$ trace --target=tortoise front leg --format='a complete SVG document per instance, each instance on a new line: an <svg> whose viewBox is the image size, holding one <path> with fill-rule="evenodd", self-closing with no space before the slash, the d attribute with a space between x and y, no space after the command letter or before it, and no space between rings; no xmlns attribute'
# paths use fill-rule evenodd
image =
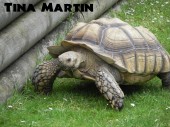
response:
<svg viewBox="0 0 170 127"><path fill-rule="evenodd" d="M54 59L50 61L48 61L43 63L38 66L37 67L34 72L32 79L32 82L34 86L34 90L37 92L47 94L51 92L52 91L53 83L56 77L60 71L60 69L58 65L58 59Z"/></svg>
<svg viewBox="0 0 170 127"><path fill-rule="evenodd" d="M168 73L161 73L157 76L161 79L162 83L162 86L166 88L170 89L170 72L166 72Z"/></svg>
<svg viewBox="0 0 170 127"><path fill-rule="evenodd" d="M116 81L113 75L109 72L107 68L103 67L101 67L97 72L96 79L96 83L97 87L104 96L109 102L110 103L112 108L114 107L115 108L119 110L121 110L123 107L123 102L124 94L123 92Z"/></svg>

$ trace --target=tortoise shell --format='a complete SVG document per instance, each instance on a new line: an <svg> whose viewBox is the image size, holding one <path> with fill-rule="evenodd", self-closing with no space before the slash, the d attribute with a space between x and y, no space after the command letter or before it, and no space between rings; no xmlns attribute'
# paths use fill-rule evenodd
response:
<svg viewBox="0 0 170 127"><path fill-rule="evenodd" d="M156 74L162 72L170 72L170 58L168 53L161 45L158 41L156 37L147 29L141 26L137 27L134 27L125 22L124 22L117 18L110 19L104 18L100 18L102 19L94 20L88 23L84 23L80 22L70 31L65 40L61 42L62 47L67 47L78 46L83 47L90 50L102 59L108 63L116 67L122 72L126 72L138 74ZM53 47L53 52L56 49Z"/></svg>

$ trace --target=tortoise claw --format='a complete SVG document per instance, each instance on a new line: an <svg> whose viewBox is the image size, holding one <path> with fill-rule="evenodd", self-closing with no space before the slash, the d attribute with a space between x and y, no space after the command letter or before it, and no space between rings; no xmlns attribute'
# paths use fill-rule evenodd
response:
<svg viewBox="0 0 170 127"><path fill-rule="evenodd" d="M123 99L121 99L114 102L114 108L119 111L121 111L122 110L124 106L123 101Z"/></svg>
<svg viewBox="0 0 170 127"><path fill-rule="evenodd" d="M114 108L118 110L121 110L123 107L123 102L124 94L123 92L116 81L114 77L114 75L113 75L108 71L106 67L103 66L98 70L96 78L96 83L97 87L99 90L109 102L110 103L112 108Z"/></svg>

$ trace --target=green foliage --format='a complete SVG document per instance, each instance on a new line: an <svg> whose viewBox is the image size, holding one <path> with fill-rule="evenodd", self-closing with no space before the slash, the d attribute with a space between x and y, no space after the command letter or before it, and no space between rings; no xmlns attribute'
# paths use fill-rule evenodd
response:
<svg viewBox="0 0 170 127"><path fill-rule="evenodd" d="M30 81L26 86L22 93L15 93L13 97L5 104L1 106L0 117L0 127L20 127L24 126L39 127L64 127L62 126L71 127L77 126L86 127L102 127L104 126L109 127L113 126L118 127L156 127L154 126L168 127L170 124L170 104L169 100L170 92L167 90L161 89L159 80L150 82L144 86L125 86L121 88L125 91L126 98L125 99L125 106L123 110L119 112L114 110L108 105L106 100L104 99L96 88L94 84L86 84L86 82L74 79L57 79L55 82L54 89L51 95L47 96L43 95L39 95L33 92L33 88Z"/></svg>
<svg viewBox="0 0 170 127"><path fill-rule="evenodd" d="M102 96L97 89L94 84L88 84L84 81L73 79L56 79L54 85L54 89L51 95L47 96L43 95L39 95L34 92L31 82L28 82L24 90L20 93L15 93L13 97L8 100L5 104L0 106L0 126L3 127L72 127L142 127L170 127L170 90L162 89L160 80L156 78L151 81L140 86L123 86L122 88L125 93L125 106L123 110L119 112L114 110L108 105L106 100ZM147 28L152 31L167 50L169 53L170 51L170 8L170 2L167 0L129 0L127 4L123 5L121 12L116 12L112 10L108 14L113 17L116 15L119 18L126 21L135 26L141 25Z"/></svg>

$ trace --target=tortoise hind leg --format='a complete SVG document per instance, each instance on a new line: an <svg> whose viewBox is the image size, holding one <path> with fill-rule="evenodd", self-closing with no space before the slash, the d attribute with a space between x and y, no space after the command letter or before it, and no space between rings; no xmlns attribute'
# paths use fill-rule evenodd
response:
<svg viewBox="0 0 170 127"><path fill-rule="evenodd" d="M162 83L162 86L166 88L170 89L170 72L166 72L168 73L161 73L157 76L161 79Z"/></svg>
<svg viewBox="0 0 170 127"><path fill-rule="evenodd" d="M60 71L60 68L58 66L58 59L54 59L50 61L48 61L43 63L38 66L37 67L34 72L33 74L32 81L32 82L34 86L34 90L37 92L47 94L51 92L52 91L53 83L57 75Z"/></svg>
<svg viewBox="0 0 170 127"><path fill-rule="evenodd" d="M114 75L110 73L106 67L99 67L101 68L97 71L96 78L96 85L97 87L104 96L109 102L110 103L112 108L116 108L117 110L121 110L123 108L123 104L124 94L123 92L116 81Z"/></svg>

